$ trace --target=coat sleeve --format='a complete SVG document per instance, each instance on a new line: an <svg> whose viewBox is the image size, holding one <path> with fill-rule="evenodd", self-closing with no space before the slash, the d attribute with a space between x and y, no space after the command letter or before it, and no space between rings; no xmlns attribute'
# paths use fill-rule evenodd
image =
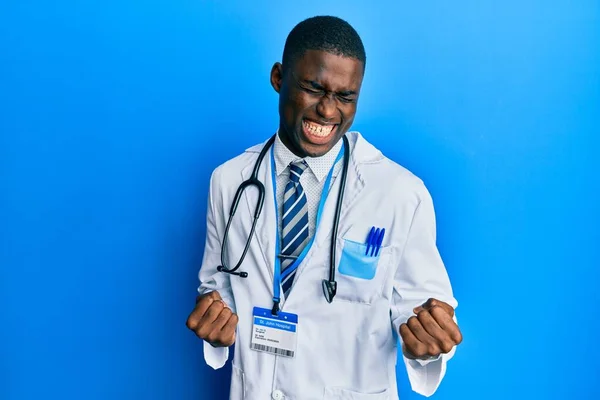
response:
<svg viewBox="0 0 600 400"><path fill-rule="evenodd" d="M235 312L235 305L230 284L230 275L217 271L217 267L221 264L221 241L223 229L220 216L224 211L222 208L222 196L220 174L220 170L218 167L213 173L210 180L209 194L207 204L206 233L205 245L202 263L199 273L200 285L198 289L199 294L203 294L217 290L226 304ZM203 350L206 363L214 369L220 368L224 366L229 356L229 347L214 347L204 340Z"/></svg>
<svg viewBox="0 0 600 400"><path fill-rule="evenodd" d="M420 202L416 208L402 255L394 277L394 283L391 312L392 324L402 343L399 331L400 325L408 320L413 315L413 309L422 304L430 298L434 298L445 302L456 308L457 302L454 297L448 275L436 245L436 224L433 203L430 195L425 186L421 184L420 195ZM435 393L445 374L447 361L453 357L456 347L451 352L429 360L414 360L403 357L412 390L422 395L429 396Z"/></svg>

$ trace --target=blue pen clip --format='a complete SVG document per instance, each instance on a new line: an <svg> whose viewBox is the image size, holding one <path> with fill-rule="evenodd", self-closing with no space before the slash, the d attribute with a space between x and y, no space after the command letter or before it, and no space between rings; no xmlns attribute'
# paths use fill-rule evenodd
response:
<svg viewBox="0 0 600 400"><path fill-rule="evenodd" d="M366 240L366 250L365 255L367 255L368 256L371 244L371 237L372 237L375 230L375 227L372 227L371 230L370 230Z"/></svg>
<svg viewBox="0 0 600 400"><path fill-rule="evenodd" d="M365 256L377 256L382 245L383 239L385 232L384 228L380 229L373 226L370 231L367 238L366 243L366 249Z"/></svg>
<svg viewBox="0 0 600 400"><path fill-rule="evenodd" d="M385 232L385 228L382 228L379 234L379 236L377 242L377 250L375 255L377 256L382 245Z"/></svg>

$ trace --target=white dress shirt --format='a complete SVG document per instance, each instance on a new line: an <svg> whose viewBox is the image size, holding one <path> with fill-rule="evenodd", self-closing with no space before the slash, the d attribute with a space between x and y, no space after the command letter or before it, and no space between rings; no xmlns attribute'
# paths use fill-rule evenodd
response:
<svg viewBox="0 0 600 400"><path fill-rule="evenodd" d="M284 191L289 179L289 164L301 160L305 160L308 165L308 167L301 176L300 182L306 194L309 219L309 240L314 236L316 225L316 218L319 204L324 187L326 178L336 159L341 149L343 142L341 139L324 155L320 157L309 157L301 158L297 156L283 144L278 134L276 137L273 147L275 161L276 177L276 192L278 208L278 223L280 235L282 227L281 226L283 205ZM335 165L331 181L332 186L343 165L343 161L341 160Z"/></svg>

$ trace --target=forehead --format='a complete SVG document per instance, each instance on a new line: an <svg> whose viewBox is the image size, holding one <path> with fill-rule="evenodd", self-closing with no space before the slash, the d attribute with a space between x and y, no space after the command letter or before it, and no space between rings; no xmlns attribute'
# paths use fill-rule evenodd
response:
<svg viewBox="0 0 600 400"><path fill-rule="evenodd" d="M342 89L358 91L361 85L363 76L364 68L363 63L357 59L336 55L328 52L317 50L307 50L295 63L293 71L297 79L315 81L331 90L338 90Z"/></svg>

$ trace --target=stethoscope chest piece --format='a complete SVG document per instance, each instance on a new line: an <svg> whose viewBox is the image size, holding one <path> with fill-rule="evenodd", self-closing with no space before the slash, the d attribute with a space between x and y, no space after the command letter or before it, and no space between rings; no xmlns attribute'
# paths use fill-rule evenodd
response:
<svg viewBox="0 0 600 400"><path fill-rule="evenodd" d="M337 290L337 282L335 281L329 281L323 278L322 283L323 291L326 299L328 303L332 302Z"/></svg>

